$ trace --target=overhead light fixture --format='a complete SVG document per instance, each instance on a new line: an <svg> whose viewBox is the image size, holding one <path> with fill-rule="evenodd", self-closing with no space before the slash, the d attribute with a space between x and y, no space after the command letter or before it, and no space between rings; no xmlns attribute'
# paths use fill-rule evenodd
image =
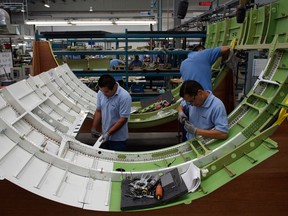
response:
<svg viewBox="0 0 288 216"><path fill-rule="evenodd" d="M43 21L37 20L27 20L26 19L25 24L29 25L42 26L69 26L73 25L80 26L100 26L119 25L151 25L149 24L155 25L157 22L153 20L116 20L118 21L112 20L114 21L110 20L41 20Z"/></svg>
<svg viewBox="0 0 288 216"><path fill-rule="evenodd" d="M52 21L54 20L49 21L49 20L36 21L32 20L27 20L26 19L25 24L29 25L42 26L69 26L73 25L84 26L102 26L113 25L112 22L113 21L102 21L84 20L61 20L63 21L56 20Z"/></svg>
<svg viewBox="0 0 288 216"><path fill-rule="evenodd" d="M23 39L24 38L26 40L34 40L35 38L35 36L28 35L24 35Z"/></svg>
<svg viewBox="0 0 288 216"><path fill-rule="evenodd" d="M125 20L127 21L123 20L121 20L115 21L115 24L118 25L151 25L149 24L155 25L157 22L153 20Z"/></svg>
<svg viewBox="0 0 288 216"><path fill-rule="evenodd" d="M90 5L89 11L92 12L93 11L93 7L91 6Z"/></svg>
<svg viewBox="0 0 288 216"><path fill-rule="evenodd" d="M49 1L49 0L48 1L48 2L44 4L45 7L50 8Z"/></svg>
<svg viewBox="0 0 288 216"><path fill-rule="evenodd" d="M97 26L102 25L100 26L104 25L102 26L109 25L113 25L112 21L91 21L77 20L73 20L75 21L71 21L69 22L73 25L88 26L92 26L96 25Z"/></svg>
<svg viewBox="0 0 288 216"><path fill-rule="evenodd" d="M26 19L25 24L29 25L44 26L61 26L68 25L68 22L64 20L62 21L34 21L30 20L32 21L28 20L28 22Z"/></svg>

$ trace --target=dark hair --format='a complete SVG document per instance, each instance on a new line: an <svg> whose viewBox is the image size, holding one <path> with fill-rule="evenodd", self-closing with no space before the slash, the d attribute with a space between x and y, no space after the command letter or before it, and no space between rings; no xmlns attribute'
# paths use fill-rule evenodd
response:
<svg viewBox="0 0 288 216"><path fill-rule="evenodd" d="M198 90L204 90L202 86L196 81L192 80L189 80L185 81L182 85L180 89L179 95L181 96L179 97L184 97L185 94L187 94L191 96L193 96L197 95Z"/></svg>
<svg viewBox="0 0 288 216"><path fill-rule="evenodd" d="M113 90L113 88L116 83L115 79L110 75L108 74L104 74L106 75L102 75L99 79L98 82L98 86L101 88L106 87L110 90Z"/></svg>
<svg viewBox="0 0 288 216"><path fill-rule="evenodd" d="M206 48L201 44L197 44L199 45L194 46L192 50L193 51L198 51L203 50Z"/></svg>

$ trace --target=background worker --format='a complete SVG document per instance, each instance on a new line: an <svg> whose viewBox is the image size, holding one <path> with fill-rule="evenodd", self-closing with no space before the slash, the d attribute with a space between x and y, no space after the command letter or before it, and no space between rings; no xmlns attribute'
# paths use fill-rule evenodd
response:
<svg viewBox="0 0 288 216"><path fill-rule="evenodd" d="M139 61L139 55L135 55L134 58L134 60L130 62L129 67L128 65L129 69L133 69L135 67L140 67L144 64L143 63L140 59Z"/></svg>
<svg viewBox="0 0 288 216"><path fill-rule="evenodd" d="M197 134L207 138L220 139L226 139L228 136L228 119L227 115L226 110L222 101L212 94L212 92L208 90L204 90L202 86L196 81L192 80L186 80L182 85L180 89L180 96L186 101L186 105L189 112L189 117L183 111L183 106L180 105L178 108L178 116L181 123L184 124L184 127L187 132L186 136L188 140L194 138Z"/></svg>
<svg viewBox="0 0 288 216"><path fill-rule="evenodd" d="M212 65L216 62L218 58L222 56L222 61L225 61L228 57L230 52L230 48L229 46L219 47L209 49L205 49L203 45L199 45L194 48L192 52L189 53L187 59L186 59L182 62L180 67L180 71L183 81L190 80L194 80L200 83L205 90L209 90L212 91L212 73L211 69Z"/></svg>
<svg viewBox="0 0 288 216"><path fill-rule="evenodd" d="M100 133L95 129L100 127L102 122L102 126L103 144L99 147L111 150L125 150L128 137L128 119L130 115L130 111L131 107L132 99L129 93L123 88L119 85L111 75L106 74L101 76L98 82L99 90L97 97L96 109L93 120L91 131L92 136L96 136Z"/></svg>
<svg viewBox="0 0 288 216"><path fill-rule="evenodd" d="M110 69L112 70L116 70L116 68L115 67L119 65L125 65L125 62L119 59L111 59L110 62ZM118 75L114 75L116 76L113 76L117 83L118 81L119 85L123 87L124 85L123 79L122 76Z"/></svg>

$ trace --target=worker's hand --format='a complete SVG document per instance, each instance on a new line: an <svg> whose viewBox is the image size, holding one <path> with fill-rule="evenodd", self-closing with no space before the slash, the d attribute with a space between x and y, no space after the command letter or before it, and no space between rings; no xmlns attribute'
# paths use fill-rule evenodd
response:
<svg viewBox="0 0 288 216"><path fill-rule="evenodd" d="M196 135L196 131L197 129L191 122L187 121L185 121L184 129L188 132L192 134Z"/></svg>
<svg viewBox="0 0 288 216"><path fill-rule="evenodd" d="M107 131L106 133L102 135L101 143L102 141L103 143L109 140L110 135Z"/></svg>
<svg viewBox="0 0 288 216"><path fill-rule="evenodd" d="M91 136L94 138L99 138L101 135L102 134L95 129L97 128L91 128Z"/></svg>
<svg viewBox="0 0 288 216"><path fill-rule="evenodd" d="M178 112L178 119L181 124L184 124L185 121L189 119L188 118L186 114L182 111Z"/></svg>
<svg viewBox="0 0 288 216"><path fill-rule="evenodd" d="M237 66L240 59L241 58L238 58L236 54L237 54L231 47L230 50L229 55L227 59L227 60L224 61L224 62L227 66L228 67L235 72L237 71Z"/></svg>

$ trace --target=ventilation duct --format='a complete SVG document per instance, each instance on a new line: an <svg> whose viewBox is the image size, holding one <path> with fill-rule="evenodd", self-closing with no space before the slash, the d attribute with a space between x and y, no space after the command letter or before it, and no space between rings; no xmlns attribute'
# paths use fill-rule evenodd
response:
<svg viewBox="0 0 288 216"><path fill-rule="evenodd" d="M4 26L2 25L7 26L5 25L10 24L10 17L7 11L3 9L0 8L0 26Z"/></svg>
<svg viewBox="0 0 288 216"><path fill-rule="evenodd" d="M181 0L179 3L178 7L177 16L179 19L184 19L186 15L188 7L189 4L187 0Z"/></svg>
<svg viewBox="0 0 288 216"><path fill-rule="evenodd" d="M246 10L245 6L239 6L237 9L236 13L236 17L237 23L243 23L245 19L246 14Z"/></svg>
<svg viewBox="0 0 288 216"><path fill-rule="evenodd" d="M3 9L0 8L0 36L3 35L19 35L20 33L17 25L10 25L10 17L7 11Z"/></svg>

